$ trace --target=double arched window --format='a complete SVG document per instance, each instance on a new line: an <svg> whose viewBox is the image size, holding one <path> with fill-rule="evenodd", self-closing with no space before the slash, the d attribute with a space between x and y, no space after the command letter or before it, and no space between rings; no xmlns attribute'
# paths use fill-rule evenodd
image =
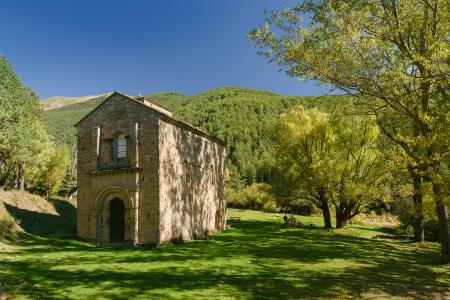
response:
<svg viewBox="0 0 450 300"><path fill-rule="evenodd" d="M114 138L113 157L114 158L125 158L127 155L127 143L125 134L121 133L117 133Z"/></svg>

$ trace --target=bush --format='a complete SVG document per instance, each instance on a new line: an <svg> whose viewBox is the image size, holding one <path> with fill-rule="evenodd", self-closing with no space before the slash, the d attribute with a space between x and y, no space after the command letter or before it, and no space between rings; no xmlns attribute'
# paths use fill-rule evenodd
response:
<svg viewBox="0 0 450 300"><path fill-rule="evenodd" d="M12 216L8 214L4 214L0 219L0 239L7 239L13 236L15 231L16 221Z"/></svg>
<svg viewBox="0 0 450 300"><path fill-rule="evenodd" d="M411 235L414 233L414 205L413 201L411 197L404 197L400 199L396 199L395 204L395 212L400 222L400 227L396 233L402 234L406 234ZM425 194L423 198L424 229L425 236L425 240L430 241L439 241L439 224L435 210L435 204L433 199L431 195Z"/></svg>
<svg viewBox="0 0 450 300"><path fill-rule="evenodd" d="M413 224L414 212L414 206L413 201L411 197L403 197L395 200L395 212L402 227L406 228L409 225Z"/></svg>
<svg viewBox="0 0 450 300"><path fill-rule="evenodd" d="M244 208L258 210L262 210L266 212L275 212L277 208L276 203L274 197L270 193L271 186L267 184L261 183L255 183L239 191L236 191L230 188L227 189L228 205L229 207L240 208Z"/></svg>

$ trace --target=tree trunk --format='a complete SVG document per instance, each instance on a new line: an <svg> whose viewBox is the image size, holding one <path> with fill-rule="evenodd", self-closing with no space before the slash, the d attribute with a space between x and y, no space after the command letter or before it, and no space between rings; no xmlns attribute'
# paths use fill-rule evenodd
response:
<svg viewBox="0 0 450 300"><path fill-rule="evenodd" d="M19 176L18 175L18 170L17 165L15 162L13 165L13 189L17 189L19 188L18 181Z"/></svg>
<svg viewBox="0 0 450 300"><path fill-rule="evenodd" d="M414 193L413 197L414 207L415 212L414 215L414 242L424 242L424 224L423 207L422 203L423 195L421 187L421 179L420 175L413 171L415 170L410 170L411 175L413 180L413 185Z"/></svg>
<svg viewBox="0 0 450 300"><path fill-rule="evenodd" d="M11 173L12 169L11 167L7 169L6 169L4 173L2 174L0 174L0 190L4 190L4 188L9 177Z"/></svg>
<svg viewBox="0 0 450 300"><path fill-rule="evenodd" d="M23 161L19 163L19 174L18 172L19 189L20 191L24 191L25 187L25 161L24 163Z"/></svg>
<svg viewBox="0 0 450 300"><path fill-rule="evenodd" d="M339 215L339 218L338 215L336 215L336 227L337 229L342 228L346 225L347 221L342 215Z"/></svg>
<svg viewBox="0 0 450 300"><path fill-rule="evenodd" d="M441 245L441 259L444 264L450 264L450 232L447 208L445 202L444 192L442 191L443 187L440 183L433 182L433 191L435 199L436 207L436 211L438 216L439 224L439 230Z"/></svg>
<svg viewBox="0 0 450 300"><path fill-rule="evenodd" d="M5 190L4 186L5 184L3 179L1 179L0 182L0 191L4 191Z"/></svg>
<svg viewBox="0 0 450 300"><path fill-rule="evenodd" d="M323 215L324 221L324 227L327 228L332 228L331 221L331 216L329 207L328 202L326 199L322 199L322 207L321 207Z"/></svg>
<svg viewBox="0 0 450 300"><path fill-rule="evenodd" d="M346 224L349 219L349 218L345 212L344 209L340 208L341 207L336 207L336 228L343 228Z"/></svg>

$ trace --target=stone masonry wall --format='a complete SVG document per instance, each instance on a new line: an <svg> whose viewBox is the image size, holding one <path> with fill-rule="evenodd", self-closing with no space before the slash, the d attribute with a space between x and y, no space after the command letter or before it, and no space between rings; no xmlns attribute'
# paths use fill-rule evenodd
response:
<svg viewBox="0 0 450 300"><path fill-rule="evenodd" d="M225 175L225 147L204 137L202 137L162 119L159 124L160 130L160 152L159 156L160 166L159 190L160 194L160 242L182 239L183 240L190 239L225 229L226 216Z"/></svg>
<svg viewBox="0 0 450 300"><path fill-rule="evenodd" d="M125 241L133 244L150 243L158 243L178 239L190 239L225 229L226 215L225 180L225 146L192 132L191 128L144 106L145 102L140 103L121 94L115 93L77 125L78 167L78 224L77 232L80 237L101 244L110 242L110 201L115 198L120 198L125 206ZM118 159L110 155L114 137L120 134L126 135L127 157Z"/></svg>
<svg viewBox="0 0 450 300"><path fill-rule="evenodd" d="M77 127L78 165L78 226L78 235L85 239L105 243L109 242L109 202L114 197L120 197L124 202L126 210L125 240L135 244L140 243L157 242L159 238L159 226L158 137L158 114L147 109L117 93L84 119ZM110 153L111 142L117 132L125 134L127 138L127 157L118 162L112 161ZM120 163L121 169L108 168L115 163Z"/></svg>

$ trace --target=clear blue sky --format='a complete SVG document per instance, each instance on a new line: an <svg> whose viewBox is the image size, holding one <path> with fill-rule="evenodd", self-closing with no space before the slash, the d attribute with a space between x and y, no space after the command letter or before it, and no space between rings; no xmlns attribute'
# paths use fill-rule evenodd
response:
<svg viewBox="0 0 450 300"><path fill-rule="evenodd" d="M247 32L264 21L263 8L280 8L282 1L260 0L164 0L159 1L143 0L113 1L9 0L0 0L0 52L8 58L25 83L35 89L41 98L45 98L58 95L77 96L103 93L116 90L131 94L171 91L193 94L221 86L243 86L269 90L289 95L319 95L327 91L311 83L306 83L290 78L274 64L269 64L266 59L257 55L253 43L247 40Z"/></svg>

